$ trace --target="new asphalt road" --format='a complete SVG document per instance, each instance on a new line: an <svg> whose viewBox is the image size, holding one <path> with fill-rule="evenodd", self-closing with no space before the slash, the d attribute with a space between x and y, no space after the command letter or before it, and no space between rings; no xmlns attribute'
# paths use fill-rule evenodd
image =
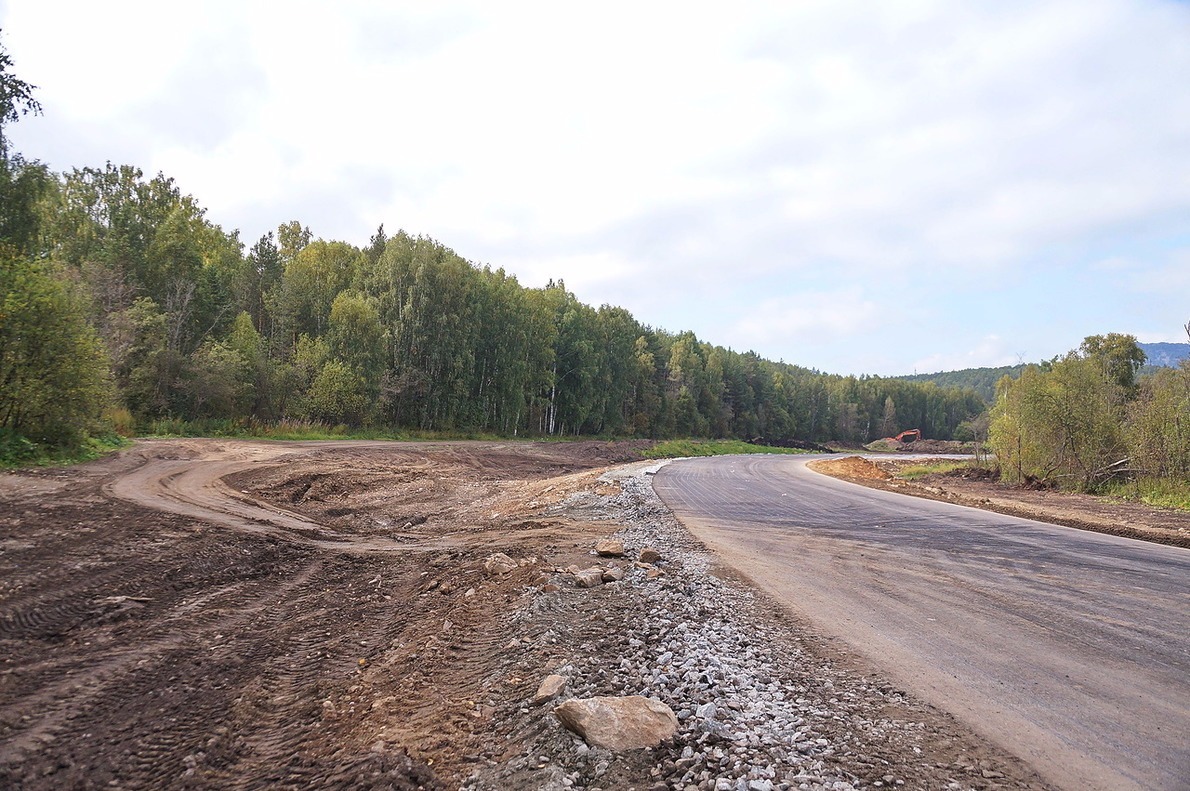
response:
<svg viewBox="0 0 1190 791"><path fill-rule="evenodd" d="M800 457L742 456L678 461L659 471L654 488L687 527L731 565L824 632L839 638L910 690L969 724L985 737L1029 762L1046 780L1061 788L1119 791L1130 789L1190 790L1190 550L1093 533L865 488L811 472Z"/></svg>

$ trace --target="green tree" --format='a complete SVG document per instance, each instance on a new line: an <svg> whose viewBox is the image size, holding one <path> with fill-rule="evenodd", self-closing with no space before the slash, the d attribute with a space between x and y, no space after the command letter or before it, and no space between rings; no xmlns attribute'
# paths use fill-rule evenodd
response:
<svg viewBox="0 0 1190 791"><path fill-rule="evenodd" d="M0 158L0 243L8 246L27 256L32 256L39 252L40 245L41 213L40 204L52 191L55 183L47 168L40 163L27 161L19 155Z"/></svg>
<svg viewBox="0 0 1190 791"><path fill-rule="evenodd" d="M39 224L38 204L48 192L52 181L47 168L35 161L28 161L19 155L11 152L6 127L18 121L27 114L40 114L42 108L33 96L35 87L18 78L11 72L12 62L4 48L0 45L0 244L5 244L27 255L32 254L37 243Z"/></svg>
<svg viewBox="0 0 1190 791"><path fill-rule="evenodd" d="M657 384L657 373L656 355L650 344L648 335L640 334L634 342L631 369L631 428L633 433L642 436L656 436L661 408L662 393Z"/></svg>
<svg viewBox="0 0 1190 791"><path fill-rule="evenodd" d="M556 332L549 400L548 433L553 434L579 434L594 412L599 399L595 387L603 359L597 314L591 307L580 302L560 283L546 289L547 296L554 304L554 317Z"/></svg>
<svg viewBox="0 0 1190 791"><path fill-rule="evenodd" d="M367 247L364 252L369 262L373 265L377 264L387 245L388 237L385 231L383 223L381 223L376 232L370 239Z"/></svg>
<svg viewBox="0 0 1190 791"><path fill-rule="evenodd" d="M897 434L897 430L898 426L896 405L891 395L885 397L879 433L886 437L891 437Z"/></svg>
<svg viewBox="0 0 1190 791"><path fill-rule="evenodd" d="M277 318L285 324L288 333L293 337L302 334L321 336L326 332L332 305L336 297L350 285L357 276L361 255L355 247L345 243L316 240L303 246L285 266L279 294L274 304Z"/></svg>
<svg viewBox="0 0 1190 791"><path fill-rule="evenodd" d="M277 232L277 242L283 265L287 265L291 261L312 241L313 237L309 228L301 225L297 220L279 225Z"/></svg>
<svg viewBox="0 0 1190 791"><path fill-rule="evenodd" d="M1037 481L1090 491L1101 484L1119 462L1127 459L1123 433L1125 393L1119 382L1108 374L1097 359L1071 353L1047 370L1037 366L1026 368L1018 380L1002 379L1001 391L992 413L989 441L1000 463L1004 478L1014 482Z"/></svg>
<svg viewBox="0 0 1190 791"><path fill-rule="evenodd" d="M208 339L189 358L186 373L187 379L185 392L188 397L188 414L198 417L233 418L247 415L255 398L254 385L254 372L251 363L237 350L225 342Z"/></svg>
<svg viewBox="0 0 1190 791"><path fill-rule="evenodd" d="M1135 376L1146 360L1146 356L1134 336L1115 333L1091 336L1084 339L1079 350L1083 357L1092 360L1099 365L1104 375L1118 385L1129 395L1135 394L1136 385Z"/></svg>
<svg viewBox="0 0 1190 791"><path fill-rule="evenodd" d="M170 408L169 397L180 371L181 358L167 348L167 318L152 299L141 296L128 307L114 314L106 326L105 340L110 356L114 378L119 392L130 411L140 417L152 417L164 415Z"/></svg>
<svg viewBox="0 0 1190 791"><path fill-rule="evenodd" d="M310 417L337 424L361 425L367 416L371 402L368 397L368 386L364 379L349 366L338 360L327 361L311 383L308 395L308 409Z"/></svg>
<svg viewBox="0 0 1190 791"><path fill-rule="evenodd" d="M429 239L400 232L389 239L377 265L364 267L363 281L377 298L382 322L390 337L388 368L384 384L383 412L395 423L429 429L449 429L477 419L476 359L482 346L479 337L483 291L479 271L448 248Z"/></svg>
<svg viewBox="0 0 1190 791"><path fill-rule="evenodd" d="M9 142L5 127L16 122L26 114L41 114L42 107L32 95L36 87L16 77L12 72L12 61L6 50L0 44L0 161L7 161L9 154Z"/></svg>
<svg viewBox="0 0 1190 791"><path fill-rule="evenodd" d="M355 291L344 291L337 295L331 306L327 339L331 355L347 364L366 377L378 378L380 367L383 363L384 347L384 332L375 302L372 298Z"/></svg>
<svg viewBox="0 0 1190 791"><path fill-rule="evenodd" d="M271 338L274 323L268 309L267 297L277 286L281 279L284 268L280 252L274 240L273 232L267 232L249 250L247 271L250 277L249 293L250 297L248 309L260 334Z"/></svg>
<svg viewBox="0 0 1190 791"><path fill-rule="evenodd" d="M371 405L377 401L380 382L383 376L385 359L384 332L374 300L358 292L344 291L335 298L330 312L327 342L330 358L354 376L350 377L337 369L324 368L312 391L312 402L319 404L320 415L332 419L330 412L323 406L332 391L345 400L343 410L332 418L337 422L360 422L372 413Z"/></svg>
<svg viewBox="0 0 1190 791"><path fill-rule="evenodd" d="M103 408L110 403L108 364L102 343L86 323L84 309L80 302L39 264L23 259L9 251L0 250L0 428L42 444L66 446L76 443L95 424Z"/></svg>
<svg viewBox="0 0 1190 791"><path fill-rule="evenodd" d="M281 408L279 394L284 384L278 380L279 372L269 359L265 341L256 329L250 314L245 310L236 317L226 341L227 346L239 355L244 362L240 409L239 413L262 419L274 419L280 416Z"/></svg>
<svg viewBox="0 0 1190 791"><path fill-rule="evenodd" d="M1184 361L1179 369L1162 368L1141 381L1138 398L1129 405L1126 427L1127 441L1133 469L1145 477L1183 481L1190 481L1190 361Z"/></svg>

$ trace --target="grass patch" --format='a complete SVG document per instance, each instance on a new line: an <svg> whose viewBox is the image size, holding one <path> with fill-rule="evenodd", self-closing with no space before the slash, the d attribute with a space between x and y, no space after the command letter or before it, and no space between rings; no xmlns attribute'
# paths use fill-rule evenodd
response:
<svg viewBox="0 0 1190 791"><path fill-rule="evenodd" d="M152 421L139 432L140 436L150 438L209 437L247 439L300 440L333 440L350 439L395 440L408 439L409 435L386 428L352 428L342 424L335 425L314 421L285 420L274 422L267 422L235 420L187 420L169 418Z"/></svg>
<svg viewBox="0 0 1190 791"><path fill-rule="evenodd" d="M897 477L910 481L919 479L932 474L945 474L971 467L971 463L967 461L955 461L951 462L938 462L908 465L897 472Z"/></svg>
<svg viewBox="0 0 1190 791"><path fill-rule="evenodd" d="M8 431L1 431L0 436L0 469L13 469L31 467L63 466L89 461L129 445L129 441L113 432L93 436L85 435L77 443L69 445L43 445Z"/></svg>
<svg viewBox="0 0 1190 791"><path fill-rule="evenodd" d="M762 453L781 454L802 454L810 452L798 449L756 445L739 440L703 440L681 439L662 442L641 453L644 457L657 459L702 456L733 455Z"/></svg>
<svg viewBox="0 0 1190 791"><path fill-rule="evenodd" d="M1141 478L1136 480L1111 484L1102 492L1105 496L1115 499L1143 503L1151 506L1190 511L1190 481L1152 478Z"/></svg>

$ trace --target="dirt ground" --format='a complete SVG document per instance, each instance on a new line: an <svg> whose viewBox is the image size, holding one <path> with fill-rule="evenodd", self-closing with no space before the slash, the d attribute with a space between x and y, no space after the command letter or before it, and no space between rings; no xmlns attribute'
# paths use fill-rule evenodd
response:
<svg viewBox="0 0 1190 791"><path fill-rule="evenodd" d="M909 482L896 477L905 467L936 462L954 461L950 459L865 458L854 456L841 459L810 462L813 469L867 486L985 509L1001 513L1110 534L1190 548L1190 513L1174 509L1153 507L1140 503L1120 502L1086 494L1032 489L1002 484L992 477L973 470L931 474Z"/></svg>
<svg viewBox="0 0 1190 791"><path fill-rule="evenodd" d="M615 488L598 478L604 469L640 458L633 443L290 443L180 440L142 442L126 452L78 467L0 475L0 789L265 788L417 789L456 788L467 778L506 765L501 787L546 787L525 757L555 723L526 703L540 679L576 650L613 664L617 645L638 628L609 609L628 589L558 599L546 596L569 564L588 565L591 545L618 527L561 507L572 494ZM973 788L998 787L980 760L994 755L948 718L897 692L891 717L911 718L927 736L909 746L876 747L879 765L935 761L937 778L973 771ZM600 771L604 788L653 787L661 769L680 760L662 748L619 757ZM826 666L846 661L839 648L802 632L800 647ZM775 633L794 635L798 629L770 603L751 616ZM494 552L507 552L519 565L506 575L485 571L484 560ZM1000 755L1000 769L1025 779L1029 774ZM528 607L541 616L529 623L511 618ZM883 689L884 681L868 678L863 689ZM908 787L948 787L941 780Z"/></svg>
<svg viewBox="0 0 1190 791"><path fill-rule="evenodd" d="M592 481L592 470L639 456L627 444L472 444L366 447L341 443L306 446L208 441L141 442L133 450L81 467L0 475L0 787L10 789L215 787L222 788L430 788L457 783L470 766L501 758L513 745L502 737L498 706L523 696L522 681L502 675L499 659L511 636L500 617L543 575L543 556L564 564L585 556L592 540L610 532L603 526L524 519L520 514ZM184 512L202 491L172 487L195 462L223 462L231 495L299 512L327 528L313 531L270 524L264 518L193 509L194 516L149 508L114 495L121 481L137 480L143 493L166 494L166 508ZM521 567L503 577L485 574L481 561L498 548L521 560Z"/></svg>

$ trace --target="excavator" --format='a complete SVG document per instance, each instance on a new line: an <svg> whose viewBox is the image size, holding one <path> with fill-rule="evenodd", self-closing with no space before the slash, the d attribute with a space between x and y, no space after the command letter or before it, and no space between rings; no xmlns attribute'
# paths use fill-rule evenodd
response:
<svg viewBox="0 0 1190 791"><path fill-rule="evenodd" d="M887 438L887 441L894 441L898 442L911 443L921 439L921 431L918 429L910 429L902 432L895 437Z"/></svg>

